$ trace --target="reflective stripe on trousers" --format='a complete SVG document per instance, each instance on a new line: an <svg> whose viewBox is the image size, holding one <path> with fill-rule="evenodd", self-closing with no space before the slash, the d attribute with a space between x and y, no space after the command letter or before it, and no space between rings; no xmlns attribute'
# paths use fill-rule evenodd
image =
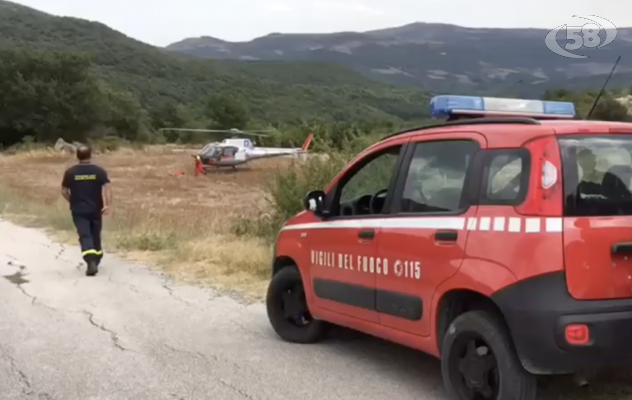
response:
<svg viewBox="0 0 632 400"><path fill-rule="evenodd" d="M101 244L102 217L100 213L92 214L79 214L73 213L72 217L79 237L79 242L81 246L82 254L83 258L88 261L86 258L95 258L100 259L103 255Z"/></svg>
<svg viewBox="0 0 632 400"><path fill-rule="evenodd" d="M84 257L88 255L92 255L101 256L103 255L103 251L99 251L92 249L88 249L90 250L83 251L82 254Z"/></svg>

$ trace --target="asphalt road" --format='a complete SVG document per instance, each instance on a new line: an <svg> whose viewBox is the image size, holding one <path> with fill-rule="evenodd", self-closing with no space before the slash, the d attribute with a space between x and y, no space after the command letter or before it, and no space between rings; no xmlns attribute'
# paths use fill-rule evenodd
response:
<svg viewBox="0 0 632 400"><path fill-rule="evenodd" d="M0 221L0 399L114 400L124 399L143 400L241 399L252 400L314 399L403 400L445 400L437 360L419 353L362 335L341 331L322 343L307 346L293 345L280 341L270 328L262 304L244 304L239 299L201 288L174 286L162 275L145 266L133 265L108 255L97 278L85 277L77 247L56 244L40 231ZM546 398L565 398L551 395Z"/></svg>

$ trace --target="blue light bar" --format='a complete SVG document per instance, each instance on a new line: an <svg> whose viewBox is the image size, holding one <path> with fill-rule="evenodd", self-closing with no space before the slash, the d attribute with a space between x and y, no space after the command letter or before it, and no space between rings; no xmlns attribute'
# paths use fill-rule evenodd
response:
<svg viewBox="0 0 632 400"><path fill-rule="evenodd" d="M440 95L432 98L430 104L430 113L432 117L458 115L485 115L522 116L526 117L554 119L570 119L575 117L576 113L574 104L570 102L548 101L520 99L467 96Z"/></svg>

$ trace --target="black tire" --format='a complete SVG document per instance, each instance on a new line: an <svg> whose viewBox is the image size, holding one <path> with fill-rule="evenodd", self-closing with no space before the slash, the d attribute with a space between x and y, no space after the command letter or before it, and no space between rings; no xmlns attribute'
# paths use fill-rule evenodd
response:
<svg viewBox="0 0 632 400"><path fill-rule="evenodd" d="M443 340L441 352L441 366L444 385L450 399L457 400L488 399L499 400L536 400L537 382L536 378L525 370L519 360L508 331L503 323L491 313L484 311L471 311L463 314L456 318L450 325ZM487 377L491 377L491 383L487 380L486 389L491 389L491 397L479 397L473 396L461 373L459 369L461 355L467 348L467 343L486 343L479 348L474 344L477 356L476 360L485 360L486 365L491 362L493 371ZM479 371L486 368L476 363L469 364L468 370ZM480 352L485 352L485 346L491 352L491 356L480 356ZM486 379L475 379L480 382Z"/></svg>
<svg viewBox="0 0 632 400"><path fill-rule="evenodd" d="M290 266L282 269L276 273L269 284L266 301L267 314L272 327L279 337L288 342L305 344L318 342L324 335L327 327L326 322L313 319L307 306L303 288L303 284L301 276L296 266ZM298 307L305 309L303 320L304 324L300 325L295 321L287 317L284 310L284 294L292 290L296 291L301 303Z"/></svg>

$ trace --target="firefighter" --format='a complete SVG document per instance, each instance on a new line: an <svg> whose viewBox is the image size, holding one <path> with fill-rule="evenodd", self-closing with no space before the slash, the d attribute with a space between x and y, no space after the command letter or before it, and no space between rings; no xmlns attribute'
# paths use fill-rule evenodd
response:
<svg viewBox="0 0 632 400"><path fill-rule="evenodd" d="M78 163L66 170L63 177L62 186L62 196L69 202L72 218L78 233L83 258L87 265L86 276L95 276L98 272L98 267L103 256L101 244L102 216L109 214L112 201L112 192L107 172L102 168L91 161L91 148L85 145L80 145L76 151Z"/></svg>
<svg viewBox="0 0 632 400"><path fill-rule="evenodd" d="M596 168L597 164L597 158L593 151L587 148L584 148L577 153L577 162L581 169L582 175L578 183L577 192L581 195L605 195L602 184L603 176Z"/></svg>
<svg viewBox="0 0 632 400"><path fill-rule="evenodd" d="M593 151L587 148L584 148L578 152L577 157L577 161L581 168L583 173L582 176L581 181L585 182L589 182L598 184L602 184L603 175L596 169L597 163L597 158Z"/></svg>

